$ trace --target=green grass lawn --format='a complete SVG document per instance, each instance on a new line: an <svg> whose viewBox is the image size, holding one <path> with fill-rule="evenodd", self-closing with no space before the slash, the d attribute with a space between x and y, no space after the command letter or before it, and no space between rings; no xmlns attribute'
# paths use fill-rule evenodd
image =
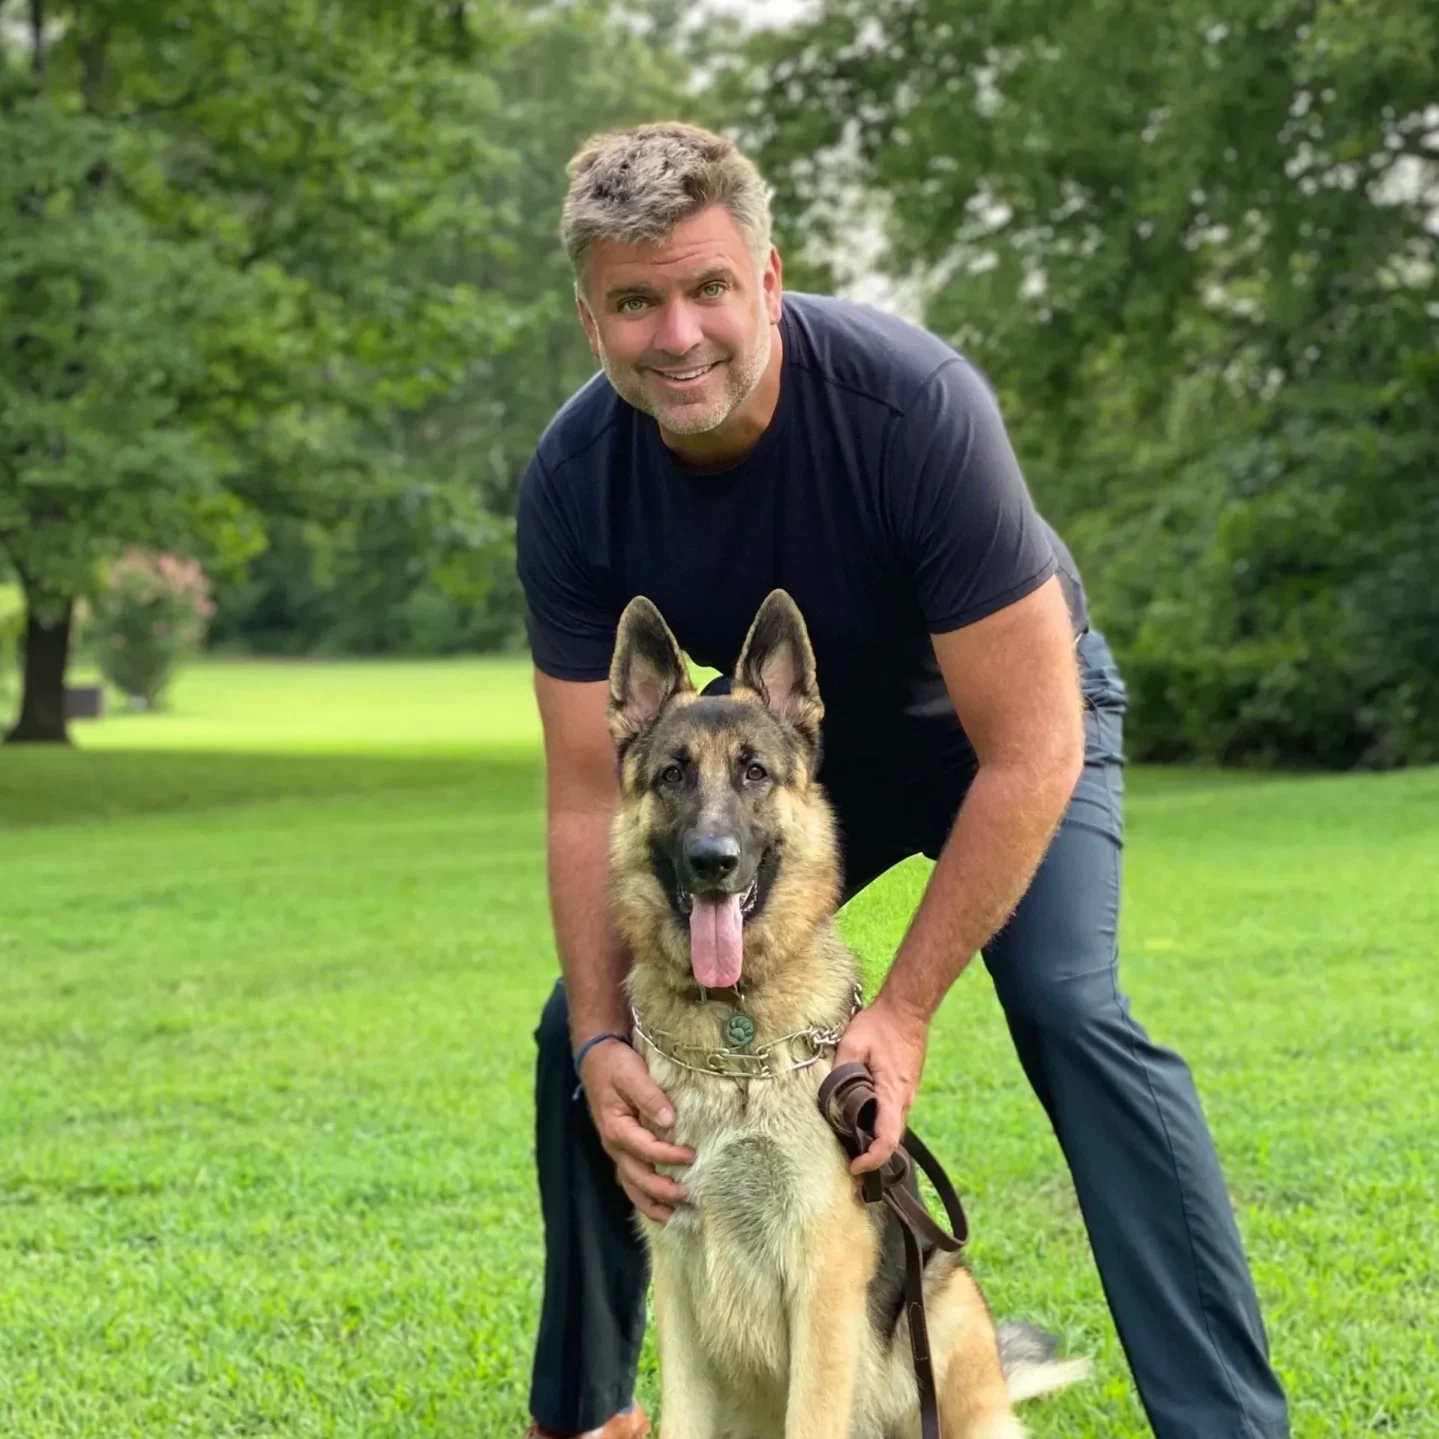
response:
<svg viewBox="0 0 1439 1439"><path fill-rule="evenodd" d="M75 753L0 750L0 1436L433 1436L518 1439L543 1262L531 1156L532 1025L555 972L545 904L535 720L524 666L471 661L439 664L205 664L184 676L170 713L77 726ZM1439 771L1372 777L1267 779L1185 773L1132 773L1123 972L1140 1018L1190 1059L1214 1127L1302 1437L1439 1434L1439 1126L1434 1095L1439 1078ZM1101 1297L1060 1155L1015 1060L986 976L978 965L957 985L938 1022L916 1121L968 1195L975 1268L999 1313L1037 1318L1098 1359L1096 1381L1028 1412L1040 1439L1119 1439L1146 1433ZM924 875L912 864L885 879L845 914L847 932L878 976ZM649 1351L640 1396L653 1404L657 1378Z"/></svg>

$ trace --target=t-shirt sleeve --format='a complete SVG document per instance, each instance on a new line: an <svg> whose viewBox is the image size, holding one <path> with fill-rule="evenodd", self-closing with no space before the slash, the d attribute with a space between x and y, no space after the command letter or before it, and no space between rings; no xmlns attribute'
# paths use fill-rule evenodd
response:
<svg viewBox="0 0 1439 1439"><path fill-rule="evenodd" d="M992 393L976 370L957 358L932 374L900 417L891 450L889 482L898 541L912 571L921 607L930 633L948 632L978 621L1031 593L1057 571L1056 559L1045 526L1033 504Z"/></svg>
<svg viewBox="0 0 1439 1439"><path fill-rule="evenodd" d="M605 587L580 542L576 519L563 503L550 473L536 454L522 477L518 494L516 530L516 568L526 600L526 625L533 662L540 671L554 678L579 681L603 680L607 677L619 618L605 595Z"/></svg>

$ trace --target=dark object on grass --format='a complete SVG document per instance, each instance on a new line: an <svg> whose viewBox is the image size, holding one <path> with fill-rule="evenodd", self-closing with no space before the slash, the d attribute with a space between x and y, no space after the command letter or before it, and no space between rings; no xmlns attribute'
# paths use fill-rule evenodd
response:
<svg viewBox="0 0 1439 1439"><path fill-rule="evenodd" d="M96 719L103 717L104 711L104 690L102 685L67 685L65 692L65 716L67 720Z"/></svg>

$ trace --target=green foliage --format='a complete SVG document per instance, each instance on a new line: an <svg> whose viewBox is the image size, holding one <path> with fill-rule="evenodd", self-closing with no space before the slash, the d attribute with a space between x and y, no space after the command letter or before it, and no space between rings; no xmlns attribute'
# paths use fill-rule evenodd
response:
<svg viewBox="0 0 1439 1439"><path fill-rule="evenodd" d="M11 218L0 246L0 537L33 606L52 609L93 587L97 561L131 544L199 549L220 569L235 569L264 545L264 517L289 514L335 525L358 503L412 486L416 467L394 435L398 417L454 387L473 358L505 347L512 317L462 276L431 274L415 259L440 249L484 259L495 220L487 194L508 157L490 141L495 95L480 63L504 30L488 0L444 9L376 3L354 8L323 0L256 0L186 6L161 0L147 5L35 4L28 51L10 30L0 57L0 206ZM489 548L494 538L474 488L422 474L455 516L444 561L459 573L467 547Z"/></svg>
<svg viewBox="0 0 1439 1439"><path fill-rule="evenodd" d="M446 568L445 541L455 517L447 512L445 489L415 486L414 491L381 497L331 529L284 520L272 524L268 549L250 565L244 580L219 587L219 612L211 640L217 645L248 648L260 653L313 654L441 654L511 647L520 637L509 589L514 584L509 525L492 521L492 543L460 552L464 567Z"/></svg>
<svg viewBox="0 0 1439 1439"><path fill-rule="evenodd" d="M0 1089L5 1094L6 1163L0 1182L0 1429L18 1439L114 1439L118 1436L516 1436L522 1432L542 1274L542 1232L533 1166L533 1026L556 974L546 904L537 724L524 663L308 664L248 662L187 666L163 721L120 715L77 728L78 750L7 752L0 767L0 865L7 923L0 939ZM1131 773L1122 980L1143 1023L1193 1065L1263 1301L1273 1353L1293 1398L1295 1439L1426 1434L1431 1427L1439 1175L1432 1161L1439 772L1281 780L1140 768ZM970 1259L998 1315L1036 1318L1097 1361L1094 1381L1024 1412L1036 1439L1139 1439L1148 1434L1109 1319L1059 1147L1022 1073L987 976L974 965L938 1015L914 1122L959 1182L975 1229ZM875 981L902 935L925 870L911 861L850 905L841 922ZM658 1407L653 1333L641 1367L640 1398Z"/></svg>
<svg viewBox="0 0 1439 1439"><path fill-rule="evenodd" d="M140 218L105 192L91 200L89 175L108 166L112 139L103 123L72 114L42 94L13 97L0 125L0 208L11 218L0 244L0 540L32 593L58 599L88 588L95 555L109 544L150 535L178 542L219 497L223 470L221 451L198 429L178 421L178 394L204 379L206 360L199 334L241 302L231 276L212 264L205 246L155 236Z"/></svg>
<svg viewBox="0 0 1439 1439"><path fill-rule="evenodd" d="M811 24L756 40L730 60L721 92L776 181L788 240L845 249L857 194L880 197L892 268L922 284L930 325L968 350L998 387L1040 503L1073 542L1096 603L1136 689L1134 751L1139 755L1382 766L1439 757L1439 620L1434 577L1439 571L1439 288L1435 254L1439 194L1439 11L1422 0L1397 0L1380 13L1304 0L1135 0L1097 5L970 0L836 0Z"/></svg>
<svg viewBox="0 0 1439 1439"><path fill-rule="evenodd" d="M208 583L199 563L167 553L154 554L132 549L107 567L88 629L103 676L124 694L152 709L169 684L179 663L201 644L213 609Z"/></svg>

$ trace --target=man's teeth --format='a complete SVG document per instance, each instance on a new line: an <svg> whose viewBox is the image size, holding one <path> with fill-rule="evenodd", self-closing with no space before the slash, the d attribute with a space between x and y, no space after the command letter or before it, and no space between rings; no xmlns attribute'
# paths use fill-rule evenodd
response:
<svg viewBox="0 0 1439 1439"><path fill-rule="evenodd" d="M683 371L659 371L664 377L672 380L683 381L697 378L713 368L713 364L700 367L696 369Z"/></svg>

